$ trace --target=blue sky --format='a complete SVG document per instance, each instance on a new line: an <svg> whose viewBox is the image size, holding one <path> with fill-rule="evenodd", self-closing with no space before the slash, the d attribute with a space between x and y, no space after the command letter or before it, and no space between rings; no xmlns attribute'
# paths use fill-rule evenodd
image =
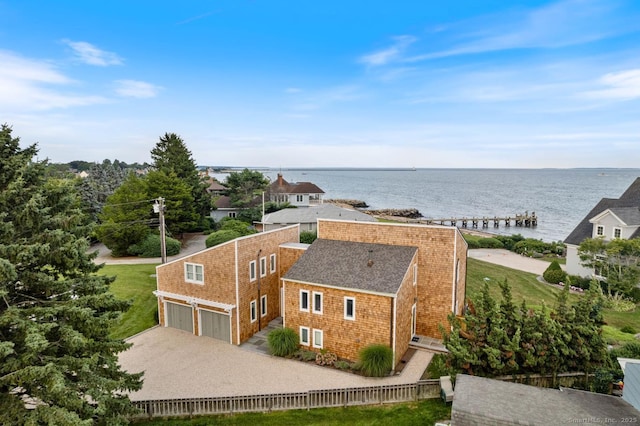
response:
<svg viewBox="0 0 640 426"><path fill-rule="evenodd" d="M241 166L295 167L640 167L640 3L634 0L482 1L273 1L70 1L0 0L0 121L10 124L24 145L37 142L41 157L56 161L117 159L128 162L150 161L149 152L164 132L175 132L183 138L198 164Z"/></svg>

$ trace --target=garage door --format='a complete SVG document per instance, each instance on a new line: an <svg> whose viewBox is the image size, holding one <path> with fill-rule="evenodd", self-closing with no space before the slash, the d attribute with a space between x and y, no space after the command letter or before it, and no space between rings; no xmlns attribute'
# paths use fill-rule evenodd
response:
<svg viewBox="0 0 640 426"><path fill-rule="evenodd" d="M211 337L230 343L230 317L227 315L215 312L205 310L201 310L200 313L201 335Z"/></svg>
<svg viewBox="0 0 640 426"><path fill-rule="evenodd" d="M166 312L167 326L175 328L193 333L193 321L192 306L186 306L168 302L166 304Z"/></svg>

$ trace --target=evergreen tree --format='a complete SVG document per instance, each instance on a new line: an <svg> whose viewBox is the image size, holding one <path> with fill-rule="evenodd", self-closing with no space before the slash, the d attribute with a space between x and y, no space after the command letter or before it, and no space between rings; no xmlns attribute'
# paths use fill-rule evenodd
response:
<svg viewBox="0 0 640 426"><path fill-rule="evenodd" d="M269 183L268 179L259 171L253 171L245 168L242 172L233 172L229 174L225 182L232 205L236 207L250 207L252 201L264 191L265 191Z"/></svg>
<svg viewBox="0 0 640 426"><path fill-rule="evenodd" d="M152 167L156 170L164 172L167 176L173 173L187 185L190 189L193 200L193 204L189 208L193 210L188 215L195 214L199 219L199 226L203 227L206 219L210 214L212 207L212 202L211 197L206 190L208 186L206 182L199 176L196 164L191 152L187 148L181 137L174 133L165 133L151 151L151 157L153 161ZM166 193L161 196L167 199L171 198L170 194Z"/></svg>
<svg viewBox="0 0 640 426"><path fill-rule="evenodd" d="M153 170L147 174L145 178L147 190L147 199L156 199L160 197L165 198L165 222L168 230L171 235L176 236L184 232L195 229L197 226L199 218L195 210L194 201L191 190L188 185L173 172L168 173L158 170Z"/></svg>
<svg viewBox="0 0 640 426"><path fill-rule="evenodd" d="M104 160L102 164L95 164L89 171L89 176L83 179L79 180L78 188L85 210L90 216L93 221L97 223L99 214L102 210L107 198L120 186L127 177L128 171L115 162L119 160L115 160L113 164L108 160Z"/></svg>
<svg viewBox="0 0 640 426"><path fill-rule="evenodd" d="M35 144L20 150L19 139L11 137L11 127L3 124L0 130L0 424L123 424L133 408L124 393L141 388L140 375L124 373L118 365L117 355L130 345L109 337L110 325L128 305L116 299L108 290L111 278L96 274L99 268L93 261L95 255L87 254L89 229L71 180L45 179L45 163L32 161L37 152ZM34 409L28 409L26 403L34 405Z"/></svg>

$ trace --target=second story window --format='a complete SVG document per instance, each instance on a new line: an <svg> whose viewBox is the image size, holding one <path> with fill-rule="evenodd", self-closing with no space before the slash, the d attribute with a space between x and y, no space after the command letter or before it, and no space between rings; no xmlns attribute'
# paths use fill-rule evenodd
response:
<svg viewBox="0 0 640 426"><path fill-rule="evenodd" d="M276 271L276 255L275 253L270 255L270 273L275 273Z"/></svg>
<svg viewBox="0 0 640 426"><path fill-rule="evenodd" d="M309 292L306 290L300 290L300 311L308 312L309 310Z"/></svg>
<svg viewBox="0 0 640 426"><path fill-rule="evenodd" d="M256 262L255 260L250 262L249 269L250 281L252 281L256 280L257 277L256 272Z"/></svg>
<svg viewBox="0 0 640 426"><path fill-rule="evenodd" d="M621 238L621 228L614 228L613 237L614 238Z"/></svg>
<svg viewBox="0 0 640 426"><path fill-rule="evenodd" d="M323 293L319 292L313 292L313 308L312 306L313 313L322 314L323 310Z"/></svg>
<svg viewBox="0 0 640 426"><path fill-rule="evenodd" d="M185 263L185 281L192 283L204 284L203 265L191 263Z"/></svg>
<svg viewBox="0 0 640 426"><path fill-rule="evenodd" d="M262 257L261 259L260 257L260 275L261 277L265 277L267 274L267 262L266 257Z"/></svg>
<svg viewBox="0 0 640 426"><path fill-rule="evenodd" d="M598 225L596 228L596 235L599 236L603 236L604 234L604 227L602 225Z"/></svg>

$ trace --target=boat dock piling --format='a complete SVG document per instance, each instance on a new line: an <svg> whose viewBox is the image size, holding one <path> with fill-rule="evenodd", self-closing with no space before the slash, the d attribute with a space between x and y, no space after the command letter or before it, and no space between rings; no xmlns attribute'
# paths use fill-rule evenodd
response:
<svg viewBox="0 0 640 426"><path fill-rule="evenodd" d="M523 214L516 214L512 216L500 217L495 216L493 217L454 218L440 219L420 219L412 222L416 223L445 225L456 226L460 223L460 227L465 228L488 228L491 223L495 229L500 226L501 221L506 227L510 227L512 224L517 227L537 227L538 219L535 212L530 213L526 212Z"/></svg>

